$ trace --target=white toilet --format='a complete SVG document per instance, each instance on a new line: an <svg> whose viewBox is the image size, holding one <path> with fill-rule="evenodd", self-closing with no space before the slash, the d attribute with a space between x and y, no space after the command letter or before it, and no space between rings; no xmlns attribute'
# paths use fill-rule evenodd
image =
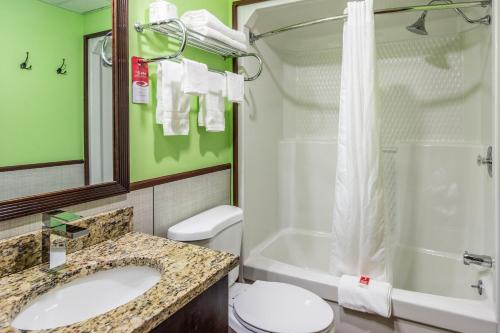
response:
<svg viewBox="0 0 500 333"><path fill-rule="evenodd" d="M334 316L333 310L323 299L311 292L302 288L285 283L258 281L252 284L235 283L238 276L238 267L229 272L229 326L237 333L324 333L332 331ZM188 242L218 250L240 255L243 224L243 212L239 207L224 205L206 211L187 219L168 229L168 238L177 241Z"/></svg>

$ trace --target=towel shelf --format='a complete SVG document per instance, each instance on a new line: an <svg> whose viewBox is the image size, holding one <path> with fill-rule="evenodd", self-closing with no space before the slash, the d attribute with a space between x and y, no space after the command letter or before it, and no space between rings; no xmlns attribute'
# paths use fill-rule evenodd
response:
<svg viewBox="0 0 500 333"><path fill-rule="evenodd" d="M195 48L222 56L224 59L231 58L254 57L258 62L259 68L256 74L250 77L246 77L244 81L252 81L258 78L262 72L263 66L262 60L257 54L245 52L237 49L225 43L203 35L186 27L184 23L178 19L170 19L165 21L161 21L144 24L137 23L134 25L136 32L143 33L146 29L177 40L180 42L178 51L170 55L155 58L145 59L146 62L154 62L164 60L180 59L187 45Z"/></svg>

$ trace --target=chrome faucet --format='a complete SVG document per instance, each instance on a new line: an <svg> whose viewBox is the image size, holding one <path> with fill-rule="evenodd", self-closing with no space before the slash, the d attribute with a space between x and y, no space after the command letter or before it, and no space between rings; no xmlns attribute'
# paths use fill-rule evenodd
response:
<svg viewBox="0 0 500 333"><path fill-rule="evenodd" d="M488 268L492 268L493 264L493 260L491 256L483 255L471 254L467 252L469 251L465 251L463 255L463 263L466 265L474 264L480 266L486 267Z"/></svg>
<svg viewBox="0 0 500 333"><path fill-rule="evenodd" d="M74 239L89 235L89 230L68 223L80 219L82 216L60 210L50 211L52 212L43 213L42 218L42 270L49 272L56 272L64 267L66 262L66 247L68 239Z"/></svg>

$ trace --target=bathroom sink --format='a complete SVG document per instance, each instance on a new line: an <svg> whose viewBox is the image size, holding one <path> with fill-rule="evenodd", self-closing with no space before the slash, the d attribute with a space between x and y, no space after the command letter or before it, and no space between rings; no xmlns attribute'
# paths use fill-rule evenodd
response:
<svg viewBox="0 0 500 333"><path fill-rule="evenodd" d="M55 328L72 324L97 316L127 303L141 295L154 286L160 279L160 273L152 268L144 266L127 266L99 272L77 279L51 290L37 298L23 309L10 324L15 328L22 330L39 330Z"/></svg>

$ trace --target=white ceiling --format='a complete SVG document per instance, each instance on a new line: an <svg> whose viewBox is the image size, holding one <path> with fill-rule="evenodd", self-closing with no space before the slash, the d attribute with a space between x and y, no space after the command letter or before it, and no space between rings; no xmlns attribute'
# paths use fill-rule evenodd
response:
<svg viewBox="0 0 500 333"><path fill-rule="evenodd" d="M105 7L110 6L112 0L39 0L41 1L64 9L82 14L90 11Z"/></svg>

